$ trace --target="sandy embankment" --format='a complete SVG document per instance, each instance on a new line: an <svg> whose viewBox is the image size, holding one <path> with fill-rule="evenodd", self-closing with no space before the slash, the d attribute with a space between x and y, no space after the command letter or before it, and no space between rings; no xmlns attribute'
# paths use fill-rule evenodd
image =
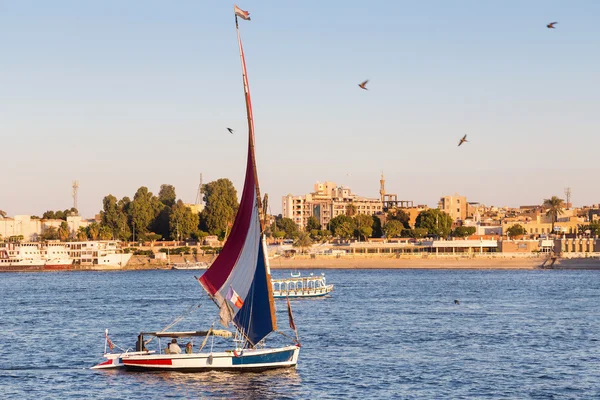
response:
<svg viewBox="0 0 600 400"><path fill-rule="evenodd" d="M405 256L398 258L387 255L369 255L324 256L319 255L314 258L308 256L296 256L292 258L276 257L269 260L271 269L536 269L543 263L544 258L520 257L463 257L441 256L435 257ZM133 256L125 269L168 269L174 263L186 262L182 256L170 256L170 265L163 260L151 259L145 256ZM198 257L196 260L193 256L186 256L186 260L191 262L200 261L209 262L213 256Z"/></svg>
<svg viewBox="0 0 600 400"><path fill-rule="evenodd" d="M419 257L404 257L398 258L386 256L368 256L346 255L338 258L325 256L313 258L308 257L280 258L270 259L270 265L272 269L369 269L536 269L543 263L543 258L517 257L513 258L505 257L490 258L486 257L429 257L425 258Z"/></svg>

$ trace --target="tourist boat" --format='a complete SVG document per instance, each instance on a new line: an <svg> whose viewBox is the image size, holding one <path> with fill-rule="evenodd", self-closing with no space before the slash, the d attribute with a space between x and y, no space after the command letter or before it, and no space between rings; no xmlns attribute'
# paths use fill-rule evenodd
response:
<svg viewBox="0 0 600 400"><path fill-rule="evenodd" d="M64 243L56 242L48 242L42 245L42 257L46 259L46 262L44 266L44 270L67 270L72 268L73 264L73 260L70 256L67 248Z"/></svg>
<svg viewBox="0 0 600 400"><path fill-rule="evenodd" d="M208 268L208 264L205 262L185 262L183 263L174 263L171 268L171 269L176 270L203 270Z"/></svg>
<svg viewBox="0 0 600 400"><path fill-rule="evenodd" d="M175 340L183 338L191 339L191 352L178 354L166 353L158 343L158 352L150 354L120 354L117 364L122 364L127 370L150 371L161 370L195 372L212 370L223 371L261 371L271 369L296 367L299 355L300 345L289 301L288 312L290 326L295 332L295 340L284 334L275 340L292 339L290 344L272 348L266 347L266 339L273 332L278 332L264 232L265 222L263 217L267 208L261 200L255 161L253 119L243 50L238 27L238 16L248 16L244 12L235 7L237 33L241 59L249 130L248 151L245 180L240 205L227 241L219 255L198 280L201 285L220 310L218 316L225 327L234 324L233 344L224 350L213 351L212 340L209 351L204 349L209 337L215 338L216 332L212 328L205 332L173 332L163 331L148 333L143 331L138 338L137 351L143 351L154 338ZM192 342L195 336L205 336L197 351ZM105 354L106 364L113 357ZM145 341L145 336L153 336Z"/></svg>
<svg viewBox="0 0 600 400"><path fill-rule="evenodd" d="M73 261L69 256L67 249L63 244L30 242L11 242L7 243L0 243L0 271L31 271L52 270L71 269Z"/></svg>
<svg viewBox="0 0 600 400"><path fill-rule="evenodd" d="M132 257L132 253L124 253L119 247L117 241L111 240L99 240L97 241L91 241L69 242L64 243L69 250L69 254L72 259L74 264L82 266L87 266L91 269L98 268L113 268L118 269L126 266Z"/></svg>
<svg viewBox="0 0 600 400"><path fill-rule="evenodd" d="M326 295L333 291L333 284L327 284L324 272L319 276L313 276L313 274L307 277L302 277L298 274L292 274L292 278L276 279L272 279L272 287L274 298L306 298L327 296Z"/></svg>

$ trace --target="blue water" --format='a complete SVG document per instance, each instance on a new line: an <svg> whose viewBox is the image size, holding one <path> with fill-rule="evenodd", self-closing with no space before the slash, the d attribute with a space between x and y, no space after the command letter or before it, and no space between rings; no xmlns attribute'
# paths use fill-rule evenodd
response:
<svg viewBox="0 0 600 400"><path fill-rule="evenodd" d="M336 285L332 298L293 301L294 314L303 345L297 370L252 374L224 373L130 373L123 371L96 371L88 369L102 360L104 329L108 327L114 343L131 348L140 330L159 330L199 300L202 306L175 329L204 329L216 319L216 309L193 278L194 271L69 272L0 274L0 398L52 399L91 398L133 399L174 398L304 399L383 398L429 399L527 399L600 398L600 275L593 271L458 271L436 270L327 270L327 281ZM279 326L287 329L285 302L278 301ZM289 271L273 271L273 277L289 276Z"/></svg>

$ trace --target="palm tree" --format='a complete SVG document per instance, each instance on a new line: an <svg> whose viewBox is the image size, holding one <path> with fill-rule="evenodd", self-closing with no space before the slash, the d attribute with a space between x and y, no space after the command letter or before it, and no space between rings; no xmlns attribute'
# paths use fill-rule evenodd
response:
<svg viewBox="0 0 600 400"><path fill-rule="evenodd" d="M313 242L310 236L307 232L300 232L297 238L294 242L292 246L295 247L299 247L301 248L301 252L304 253L306 248L311 246Z"/></svg>
<svg viewBox="0 0 600 400"><path fill-rule="evenodd" d="M563 214L564 200L557 197L557 196L553 196L549 199L544 199L543 208L547 209L546 216L550 216L552 221L552 232L554 232L554 225L557 220L558 216Z"/></svg>

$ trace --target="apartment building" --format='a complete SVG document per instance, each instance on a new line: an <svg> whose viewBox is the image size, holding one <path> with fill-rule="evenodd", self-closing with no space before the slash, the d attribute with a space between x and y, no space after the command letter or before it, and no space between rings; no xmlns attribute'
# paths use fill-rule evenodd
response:
<svg viewBox="0 0 600 400"><path fill-rule="evenodd" d="M356 214L364 214L371 215L381 213L383 209L383 203L380 199L361 197L353 194L350 188L343 186L338 186L333 182L317 182L314 186L314 191L305 195L298 196L294 196L290 194L282 197L282 216L293 220L300 228L304 228L308 220L311 216L315 216L324 229L331 219L339 215L345 215L349 206L353 207Z"/></svg>

